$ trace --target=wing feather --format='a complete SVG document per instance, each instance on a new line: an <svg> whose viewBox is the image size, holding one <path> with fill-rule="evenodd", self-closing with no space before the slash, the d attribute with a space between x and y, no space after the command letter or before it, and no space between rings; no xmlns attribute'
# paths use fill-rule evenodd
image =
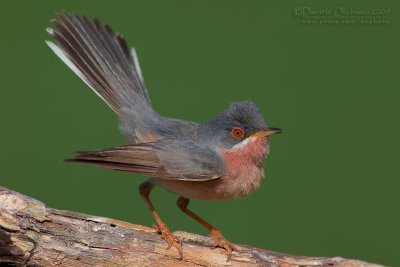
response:
<svg viewBox="0 0 400 267"><path fill-rule="evenodd" d="M66 161L98 166L110 169L131 172L147 176L157 177L166 179L179 180L202 181L215 179L221 177L225 172L225 164L223 158L216 152L209 149L200 147L192 141L187 141L181 142L165 139L157 142L123 146L96 151L79 152L75 158L66 160Z"/></svg>

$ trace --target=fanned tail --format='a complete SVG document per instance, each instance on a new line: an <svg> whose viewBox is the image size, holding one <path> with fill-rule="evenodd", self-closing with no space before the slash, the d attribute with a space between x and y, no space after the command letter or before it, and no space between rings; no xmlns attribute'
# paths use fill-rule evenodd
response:
<svg viewBox="0 0 400 267"><path fill-rule="evenodd" d="M100 22L97 18L91 21L85 16L81 18L67 13L58 14L58 20L51 20L58 32L48 27L48 32L55 42L45 41L48 45L63 62L73 71L122 118L125 109L140 109L144 107L151 107L148 93L144 85L142 74L136 54L134 49L130 52L124 39L120 34L115 34L109 26Z"/></svg>

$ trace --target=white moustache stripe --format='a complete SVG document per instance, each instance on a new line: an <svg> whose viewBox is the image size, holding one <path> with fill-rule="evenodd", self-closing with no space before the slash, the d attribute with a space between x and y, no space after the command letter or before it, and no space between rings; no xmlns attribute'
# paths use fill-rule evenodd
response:
<svg viewBox="0 0 400 267"><path fill-rule="evenodd" d="M241 142L233 146L230 150L237 150L242 148L248 144L250 142L256 141L257 137L249 137L245 139Z"/></svg>

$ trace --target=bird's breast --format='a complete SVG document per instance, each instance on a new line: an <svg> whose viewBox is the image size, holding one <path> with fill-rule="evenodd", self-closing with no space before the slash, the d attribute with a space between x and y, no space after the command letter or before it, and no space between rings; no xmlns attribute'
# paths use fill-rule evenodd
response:
<svg viewBox="0 0 400 267"><path fill-rule="evenodd" d="M225 161L226 167L226 174L220 178L206 181L192 181L170 180L159 178L152 178L151 182L167 189L189 199L211 199L220 200L246 196L257 189L260 185L261 179L264 174L263 167L263 160L268 152L268 144L266 138L254 138L238 145L229 150L223 149L219 151Z"/></svg>
<svg viewBox="0 0 400 267"><path fill-rule="evenodd" d="M242 143L241 143L228 150L221 150L220 152L226 163L226 175L222 178L224 183L223 190L225 195L234 197L241 196L245 196L256 190L260 186L261 179L264 175L263 164L263 160L270 150L266 138L249 138Z"/></svg>

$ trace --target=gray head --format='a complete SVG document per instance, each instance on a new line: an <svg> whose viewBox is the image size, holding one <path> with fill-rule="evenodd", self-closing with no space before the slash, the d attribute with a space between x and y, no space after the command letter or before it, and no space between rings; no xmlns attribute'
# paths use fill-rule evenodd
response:
<svg viewBox="0 0 400 267"><path fill-rule="evenodd" d="M264 137L281 132L281 130L276 128L269 128L265 122L258 107L252 101L237 101L231 103L229 107L210 121L203 125L201 133L202 133L202 137L222 148L229 149L238 144L251 137Z"/></svg>

